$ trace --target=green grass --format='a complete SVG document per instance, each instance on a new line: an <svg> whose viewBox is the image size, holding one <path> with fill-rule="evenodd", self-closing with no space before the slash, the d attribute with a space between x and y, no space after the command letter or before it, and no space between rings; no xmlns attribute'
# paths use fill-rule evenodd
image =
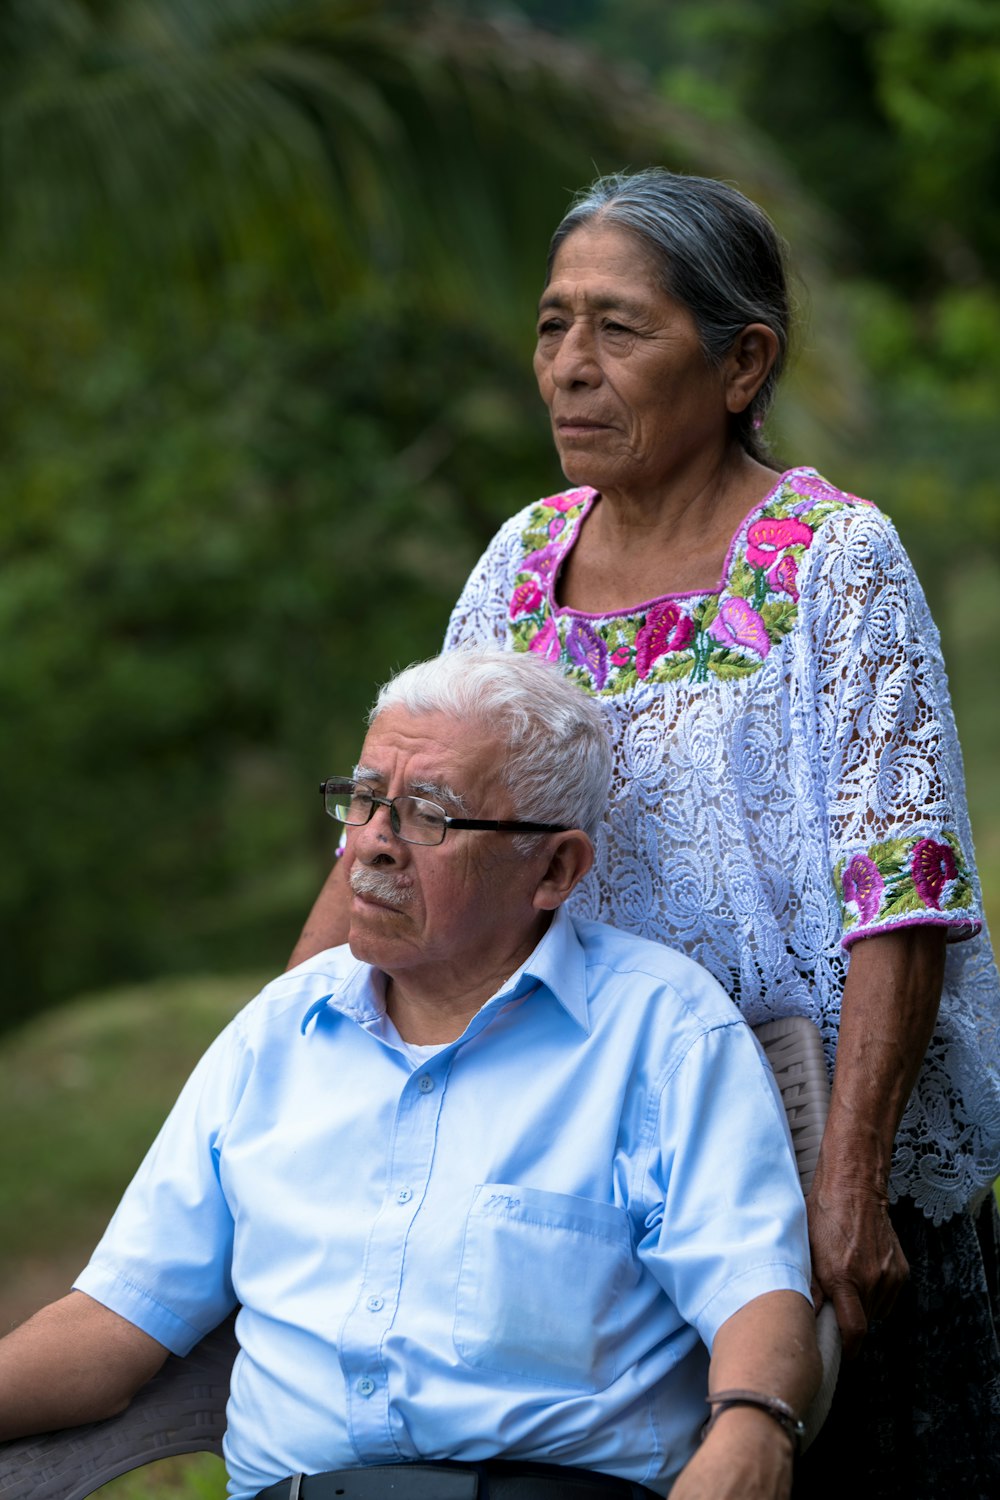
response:
<svg viewBox="0 0 1000 1500"><path fill-rule="evenodd" d="M47 1014L4 1039L0 1059L0 1306L25 1264L39 1267L38 1299L61 1294L86 1258L197 1057L236 1011L260 986L261 976L174 980L88 997ZM159 1461L101 1487L102 1500L225 1500L225 1470L220 1460L208 1454ZM46 1266L67 1284L46 1281Z"/></svg>
<svg viewBox="0 0 1000 1500"><path fill-rule="evenodd" d="M0 1060L0 1285L20 1263L36 1258L90 1250L198 1056L239 1007L259 989L258 977L171 980L87 998L50 1012L4 1039Z"/></svg>
<svg viewBox="0 0 1000 1500"><path fill-rule="evenodd" d="M192 1455L184 1458L167 1459L135 1471L101 1487L96 1493L104 1500L224 1500L226 1489L226 1474L221 1460L211 1455Z"/></svg>

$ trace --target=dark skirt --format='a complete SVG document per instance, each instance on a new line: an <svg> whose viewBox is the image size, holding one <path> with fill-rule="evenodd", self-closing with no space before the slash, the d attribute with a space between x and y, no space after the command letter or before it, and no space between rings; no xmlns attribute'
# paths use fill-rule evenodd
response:
<svg viewBox="0 0 1000 1500"><path fill-rule="evenodd" d="M840 1500L855 1494L859 1500L997 1500L1000 1494L1000 1220L992 1195L975 1218L963 1212L936 1229L908 1199L893 1206L891 1216L912 1273L889 1318L871 1328L859 1358L842 1366L832 1409L823 1429L798 1466L793 1500Z"/></svg>

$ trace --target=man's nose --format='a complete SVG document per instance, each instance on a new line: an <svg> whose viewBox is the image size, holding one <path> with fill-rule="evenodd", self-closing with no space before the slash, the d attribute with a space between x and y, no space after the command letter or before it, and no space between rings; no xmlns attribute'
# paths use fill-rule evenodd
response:
<svg viewBox="0 0 1000 1500"><path fill-rule="evenodd" d="M355 849L358 858L369 863L377 859L381 863L396 862L406 846L393 831L390 809L386 804L376 805L369 821L356 829Z"/></svg>

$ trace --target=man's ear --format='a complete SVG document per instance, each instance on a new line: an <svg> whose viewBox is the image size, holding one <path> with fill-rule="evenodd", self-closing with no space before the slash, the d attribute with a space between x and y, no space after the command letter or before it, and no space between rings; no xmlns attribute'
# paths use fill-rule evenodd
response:
<svg viewBox="0 0 1000 1500"><path fill-rule="evenodd" d="M764 324L754 323L743 328L736 338L728 353L724 367L727 409L732 413L740 413L749 406L770 372L778 353L778 339L774 332Z"/></svg>
<svg viewBox="0 0 1000 1500"><path fill-rule="evenodd" d="M555 909L566 901L576 886L590 870L594 859L594 849L589 836L580 829L572 829L553 837L553 843L549 852L549 861L534 893L533 906L540 911Z"/></svg>

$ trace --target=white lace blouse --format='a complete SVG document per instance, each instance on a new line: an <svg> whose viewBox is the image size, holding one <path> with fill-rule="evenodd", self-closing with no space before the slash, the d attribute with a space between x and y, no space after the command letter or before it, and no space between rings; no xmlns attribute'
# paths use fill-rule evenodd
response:
<svg viewBox="0 0 1000 1500"><path fill-rule="evenodd" d="M683 949L709 969L731 993L751 1024L788 1013L810 1016L821 1027L832 1064L850 945L860 937L914 923L945 924L950 940L938 1026L896 1140L890 1191L911 1196L936 1224L966 1205L1000 1173L1000 985L983 922L964 792L962 767L937 633L918 582L892 524L868 502L835 489L809 467L789 470L745 519L730 545L719 587L713 592L666 595L615 614L585 614L556 604L558 571L598 497L590 488L573 489L526 508L503 526L472 574L454 610L445 645L493 641L549 658L604 706L614 746L613 788L593 870L573 898L574 911Z"/></svg>

